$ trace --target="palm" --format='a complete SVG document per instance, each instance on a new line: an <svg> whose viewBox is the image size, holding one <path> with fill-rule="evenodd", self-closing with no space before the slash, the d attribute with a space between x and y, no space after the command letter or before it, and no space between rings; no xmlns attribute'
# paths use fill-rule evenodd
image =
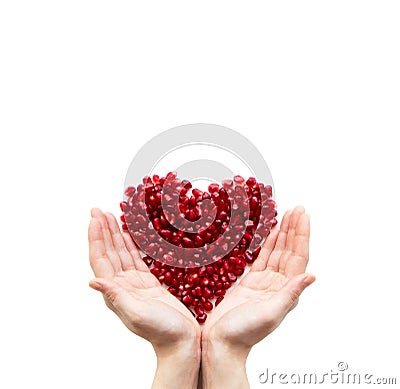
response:
<svg viewBox="0 0 400 389"><path fill-rule="evenodd" d="M103 292L107 306L116 313L130 330L155 344L161 344L165 342L178 341L185 335L199 331L197 323L191 314L178 300L165 290L143 262L138 251L128 233L122 235L114 217L109 214L104 215L98 210L93 210L92 214L93 218L89 228L90 257L92 267L97 278L90 283L92 287Z"/></svg>
<svg viewBox="0 0 400 389"><path fill-rule="evenodd" d="M273 230L267 240L258 258L254 263L250 271L232 291L218 306L208 320L204 329L208 333L213 332L231 342L238 343L243 343L250 346L258 342L275 329L286 315L297 304L297 298L301 291L298 287L299 278L304 278L304 272L308 259L309 221L303 209L299 207L292 212L285 215L279 231ZM313 275L309 281L313 282Z"/></svg>

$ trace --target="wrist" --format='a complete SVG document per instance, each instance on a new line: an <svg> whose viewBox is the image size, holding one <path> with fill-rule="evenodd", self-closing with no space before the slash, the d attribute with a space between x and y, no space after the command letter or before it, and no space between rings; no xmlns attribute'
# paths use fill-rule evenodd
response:
<svg viewBox="0 0 400 389"><path fill-rule="evenodd" d="M249 388L246 372L246 362L250 349L242 346L238 346L210 334L206 333L202 340L202 380L204 389L225 387L234 388Z"/></svg>
<svg viewBox="0 0 400 389"><path fill-rule="evenodd" d="M153 389L158 388L171 388L175 389L176 387L191 388L197 388L198 377L201 358L200 343L200 339L196 337L180 341L179 343L171 344L160 347L153 346L157 357L157 368L153 384Z"/></svg>
<svg viewBox="0 0 400 389"><path fill-rule="evenodd" d="M176 357L183 356L187 358L197 360L199 363L201 359L201 351L200 347L201 343L200 338L201 340L200 334L193 334L192 336L188 336L175 342L167 341L162 344L152 344L158 360L170 359L172 357Z"/></svg>
<svg viewBox="0 0 400 389"><path fill-rule="evenodd" d="M229 339L223 334L220 334L212 328L211 329L205 328L202 334L202 361L204 361L204 358L216 358L221 356L230 355L229 359L234 360L240 362L245 362L250 351L252 347L240 342Z"/></svg>

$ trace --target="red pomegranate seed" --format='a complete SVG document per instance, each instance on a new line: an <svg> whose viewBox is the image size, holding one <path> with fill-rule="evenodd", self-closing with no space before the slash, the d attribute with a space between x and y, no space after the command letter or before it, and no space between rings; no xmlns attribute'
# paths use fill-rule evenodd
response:
<svg viewBox="0 0 400 389"><path fill-rule="evenodd" d="M212 273L211 278L213 282L217 282L219 278L218 274L213 274Z"/></svg>
<svg viewBox="0 0 400 389"><path fill-rule="evenodd" d="M160 269L155 267L150 270L153 275L157 277L160 273Z"/></svg>
<svg viewBox="0 0 400 389"><path fill-rule="evenodd" d="M165 276L161 274L161 275L158 276L158 279L161 284L164 282L165 278Z"/></svg>
<svg viewBox="0 0 400 389"><path fill-rule="evenodd" d="M205 311L209 312L210 311L213 309L213 306L211 302L207 300L205 301L204 301L202 305L203 305Z"/></svg>
<svg viewBox="0 0 400 389"><path fill-rule="evenodd" d="M234 182L239 184L243 184L245 181L243 177L239 175L235 175L237 176L234 176Z"/></svg>
<svg viewBox="0 0 400 389"><path fill-rule="evenodd" d="M250 177L246 182L246 183L249 187L253 187L256 183L257 182L255 178L254 177Z"/></svg>
<svg viewBox="0 0 400 389"><path fill-rule="evenodd" d="M172 281L172 274L170 272L166 272L164 276L164 281L166 285L170 286Z"/></svg>
<svg viewBox="0 0 400 389"><path fill-rule="evenodd" d="M204 315L198 316L197 315L196 320L201 324L202 324L206 321L207 317L207 314L205 313L202 314Z"/></svg>
<svg viewBox="0 0 400 389"><path fill-rule="evenodd" d="M219 185L215 183L212 184L211 183L208 187L208 191L209 189L210 194L212 194L219 191Z"/></svg>
<svg viewBox="0 0 400 389"><path fill-rule="evenodd" d="M251 263L253 260L253 256L251 252L247 251L246 251L244 255L245 257L245 259L247 263Z"/></svg>
<svg viewBox="0 0 400 389"><path fill-rule="evenodd" d="M173 287L170 287L167 289L171 294L176 295L178 294L178 290L177 289Z"/></svg>
<svg viewBox="0 0 400 389"><path fill-rule="evenodd" d="M209 274L213 274L214 272L214 267L212 265L208 265L206 268L207 273Z"/></svg>
<svg viewBox="0 0 400 389"><path fill-rule="evenodd" d="M182 298L182 301L185 305L190 306L193 302L193 297L191 295L187 295Z"/></svg>
<svg viewBox="0 0 400 389"><path fill-rule="evenodd" d="M239 276L243 274L244 272L244 268L235 268L233 271L233 273L237 276Z"/></svg>
<svg viewBox="0 0 400 389"><path fill-rule="evenodd" d="M224 296L220 296L216 299L215 304L216 307L224 298Z"/></svg>
<svg viewBox="0 0 400 389"><path fill-rule="evenodd" d="M199 277L197 273L195 273L190 275L188 280L190 285L192 286L196 286L199 282Z"/></svg>
<svg viewBox="0 0 400 389"><path fill-rule="evenodd" d="M134 187L128 187L125 191L125 195L128 197L132 197L135 193L136 192L136 188Z"/></svg>
<svg viewBox="0 0 400 389"><path fill-rule="evenodd" d="M208 288L209 287L204 287L202 292L202 296L203 296L207 299L209 299L213 297L213 293L212 289Z"/></svg>
<svg viewBox="0 0 400 389"><path fill-rule="evenodd" d="M195 312L198 316L202 316L204 314L204 310L202 306L203 305L198 304L194 309Z"/></svg>
<svg viewBox="0 0 400 389"><path fill-rule="evenodd" d="M199 297L201 297L203 294L202 289L198 286L193 289L195 295Z"/></svg>
<svg viewBox="0 0 400 389"><path fill-rule="evenodd" d="M202 197L203 193L203 192L198 189L194 189L193 188L192 193L197 200L198 198Z"/></svg>

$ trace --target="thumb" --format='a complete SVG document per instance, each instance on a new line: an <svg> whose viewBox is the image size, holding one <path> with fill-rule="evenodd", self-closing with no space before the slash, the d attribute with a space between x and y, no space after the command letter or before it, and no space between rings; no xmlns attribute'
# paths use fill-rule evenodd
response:
<svg viewBox="0 0 400 389"><path fill-rule="evenodd" d="M114 303L118 295L119 295L124 291L122 287L117 283L114 281L109 279L99 278L95 278L89 282L89 286L94 289L102 293L106 299L108 299L114 306Z"/></svg>
<svg viewBox="0 0 400 389"><path fill-rule="evenodd" d="M297 305L298 299L303 291L316 280L313 274L304 273L294 277L287 282L276 295L279 299L284 308L288 312L292 309Z"/></svg>

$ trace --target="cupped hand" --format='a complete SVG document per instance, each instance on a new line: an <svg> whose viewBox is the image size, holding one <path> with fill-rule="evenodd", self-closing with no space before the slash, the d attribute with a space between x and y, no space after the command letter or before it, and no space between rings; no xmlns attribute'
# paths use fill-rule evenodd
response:
<svg viewBox="0 0 400 389"><path fill-rule="evenodd" d="M101 292L108 307L116 313L129 330L151 342L156 351L164 348L169 351L175 347L185 342L192 342L196 348L196 341L200 339L200 329L198 324L186 307L166 290L162 286L143 261L129 233L121 232L114 216L108 213L104 214L98 209L93 209L89 229L89 249L90 263L96 278L89 282L92 288Z"/></svg>
<svg viewBox="0 0 400 389"><path fill-rule="evenodd" d="M316 279L313 275L304 273L308 260L310 227L309 218L304 212L304 207L297 207L292 211L288 211L284 216L279 230L272 230L263 246L259 256L253 264L249 272L215 309L208 319L203 330L203 348L207 347L207 342L222 343L224 348L235 349L241 349L246 354L253 345L261 340L273 331L295 306L302 291Z"/></svg>

